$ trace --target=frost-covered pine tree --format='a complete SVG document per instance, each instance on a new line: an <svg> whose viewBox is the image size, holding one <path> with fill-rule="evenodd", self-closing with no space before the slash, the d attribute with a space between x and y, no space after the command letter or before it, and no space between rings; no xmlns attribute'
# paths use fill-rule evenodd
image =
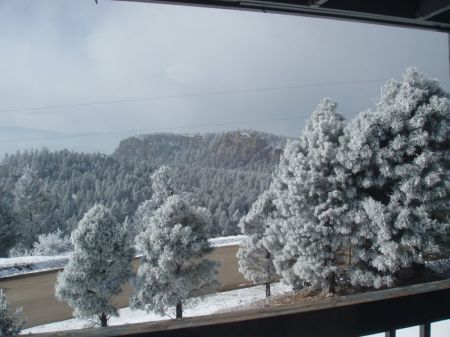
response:
<svg viewBox="0 0 450 337"><path fill-rule="evenodd" d="M170 196L174 194L174 185L172 177L173 171L169 166L162 166L151 175L153 193L151 199L142 202L138 207L134 215L133 220L135 235L145 230L146 225L153 214L166 200Z"/></svg>
<svg viewBox="0 0 450 337"><path fill-rule="evenodd" d="M284 226L281 249L275 252L275 264L285 279L296 289L308 285L333 293L337 283L339 270L336 257L343 246L343 237L349 232L343 216L346 212L347 207L345 200L341 181L336 170L337 160L337 154L340 146L339 139L343 133L344 119L336 110L337 105L328 99L323 99L320 103L307 122L298 140L294 140L287 145L283 154L274 182L280 211L283 218L272 224L276 226ZM269 230L269 234L281 235L273 230Z"/></svg>
<svg viewBox="0 0 450 337"><path fill-rule="evenodd" d="M42 181L35 170L26 166L22 175L15 184L14 195L14 212L20 229L21 243L30 248L36 239L37 235L45 231L45 217L47 216L50 209L49 200Z"/></svg>
<svg viewBox="0 0 450 337"><path fill-rule="evenodd" d="M166 166L162 166L153 173L151 178L152 182L152 188L153 192L152 197L155 209L159 207L164 204L168 197L175 194L174 187L173 179L172 177L173 171L170 167Z"/></svg>
<svg viewBox="0 0 450 337"><path fill-rule="evenodd" d="M130 245L125 228L113 216L109 209L101 205L95 205L85 215L79 223L78 227L72 234L72 243L74 247L74 252L63 272L59 273L56 286L56 297L61 301L67 302L74 310L74 316L86 319L97 318L101 326L107 326L109 317L118 315L117 309L111 304L111 297L121 292L121 287L132 275L131 261L133 257L133 250Z"/></svg>
<svg viewBox="0 0 450 337"><path fill-rule="evenodd" d="M5 194L0 191L0 257L7 256L9 249L14 245L17 238L17 229L14 222L12 215L11 209L11 205Z"/></svg>
<svg viewBox="0 0 450 337"><path fill-rule="evenodd" d="M372 110L360 114L346 129L344 140L345 145L340 156L340 161L347 171L349 179L348 199L352 204L350 213L352 221L352 265L350 279L353 285L379 287L393 285L401 276L404 271L420 271L424 265L424 254L435 253L440 250L439 244L448 232L450 220L450 109L449 94L442 89L437 81L426 77L413 68L408 68L401 81L390 80L383 88L380 100Z"/></svg>
<svg viewBox="0 0 450 337"><path fill-rule="evenodd" d="M248 236L241 245L238 251L237 256L239 260L239 271L243 274L245 278L251 281L255 284L264 284L266 288L266 297L271 296L271 283L276 280L277 276L273 262L273 258L268 249L264 246L263 241L265 235L266 229L269 225L269 221L273 218L276 211L274 203L274 196L270 189L262 193L253 204L247 215L242 217L239 224L242 234Z"/></svg>
<svg viewBox="0 0 450 337"><path fill-rule="evenodd" d="M134 294L130 302L132 308L152 311L162 315L170 313L170 308L175 308L177 318L182 318L183 303L191 297L204 295L213 291L218 286L217 277L218 263L204 258L212 249L208 241L208 232L210 217L208 212L204 209L190 205L186 199L178 195L167 197L166 202L157 210L149 221L145 230L137 236L137 247L143 254L136 278Z"/></svg>
<svg viewBox="0 0 450 337"><path fill-rule="evenodd" d="M10 306L7 300L6 295L2 289L0 289L0 336L3 337L18 336L23 326L24 322L20 315L21 309L18 309L13 313L10 312Z"/></svg>

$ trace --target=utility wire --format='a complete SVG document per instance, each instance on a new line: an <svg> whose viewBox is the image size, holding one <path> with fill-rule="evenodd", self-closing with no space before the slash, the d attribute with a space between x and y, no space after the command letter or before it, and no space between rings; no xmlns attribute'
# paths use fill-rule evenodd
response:
<svg viewBox="0 0 450 337"><path fill-rule="evenodd" d="M301 84L289 85L273 87L267 87L253 88L229 90L192 93L175 95L166 95L141 98L120 99L88 102L84 103L64 104L51 105L23 108L13 108L0 110L0 113L21 112L44 110L50 110L81 107L92 106L115 104L139 102L175 99L207 96L224 95L272 91L284 90L302 88L313 87L332 86L352 84L361 84L387 81L390 78L378 78L380 79L357 80L328 82ZM446 77L449 75L445 74L446 75L435 75L431 77Z"/></svg>
<svg viewBox="0 0 450 337"><path fill-rule="evenodd" d="M180 126L164 127L160 128L127 130L104 132L85 133L79 134L70 134L64 135L34 138L18 139L4 140L0 141L0 144L18 143L35 141L48 140L54 140L70 138L79 138L95 136L102 136L118 134L122 134L133 133L133 134L146 133L184 129L196 128L205 127L215 127L233 125L249 124L265 122L274 122L279 121L296 120L301 119L304 117L297 116L295 117L278 118L270 119L266 119L246 120L226 122L217 123L199 124L191 124Z"/></svg>

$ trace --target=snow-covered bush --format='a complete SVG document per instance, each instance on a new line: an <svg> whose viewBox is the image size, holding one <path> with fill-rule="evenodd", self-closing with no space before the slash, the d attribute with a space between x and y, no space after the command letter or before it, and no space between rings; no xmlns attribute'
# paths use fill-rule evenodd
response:
<svg viewBox="0 0 450 337"><path fill-rule="evenodd" d="M19 243L17 244L9 250L8 255L8 256L12 258L14 257L31 256L32 254L32 250L31 250L26 246L22 243Z"/></svg>
<svg viewBox="0 0 450 337"><path fill-rule="evenodd" d="M72 234L72 240L74 251L64 271L58 274L56 289L56 297L61 301L65 302L74 309L74 316L86 319L97 319L101 326L106 326L110 316L117 316L118 312L111 302L112 296L121 292L121 287L132 275L131 261L134 255L125 227L116 220L109 209L97 204L88 211L80 222L77 229Z"/></svg>
<svg viewBox="0 0 450 337"><path fill-rule="evenodd" d="M272 255L269 251L263 244L263 240L266 233L266 229L269 225L269 221L273 218L276 212L276 208L274 204L274 194L269 190L263 193L253 204L247 215L241 218L239 224L242 234L246 235L247 237L240 246L237 255L239 262L239 271L243 274L245 278L251 281L255 284L265 284L266 288L266 298L271 295L270 287L272 282L277 278Z"/></svg>
<svg viewBox="0 0 450 337"><path fill-rule="evenodd" d="M383 88L380 100L372 110L361 113L346 129L343 139L344 146L339 156L340 162L347 171L348 182L347 196L351 205L349 214L351 218L352 232L352 265L349 276L353 285L377 287L394 285L404 269L423 270L425 253L437 253L449 229L450 219L450 108L449 94L442 89L437 81L426 77L413 68L409 68L400 81L390 80Z"/></svg>
<svg viewBox="0 0 450 337"><path fill-rule="evenodd" d="M3 337L18 336L22 329L24 322L20 315L21 309L16 309L14 313L10 313L10 306L7 300L6 295L2 289L0 289L0 336Z"/></svg>
<svg viewBox="0 0 450 337"><path fill-rule="evenodd" d="M131 299L131 307L135 309L144 309L148 311L153 311L161 315L168 314L172 308L176 308L176 317L181 319L183 305L185 301L194 296L198 296L213 292L218 285L217 279L218 263L204 258L212 249L208 241L208 232L210 216L206 209L193 206L184 198L178 195L167 197L166 202L159 208L149 220L144 231L137 236L137 247L143 254L136 278L134 295Z"/></svg>
<svg viewBox="0 0 450 337"><path fill-rule="evenodd" d="M46 234L42 234L38 236L38 241L34 243L32 251L33 255L37 255L48 256L55 255L70 251L72 248L72 246L69 235L64 235L59 229L55 232Z"/></svg>

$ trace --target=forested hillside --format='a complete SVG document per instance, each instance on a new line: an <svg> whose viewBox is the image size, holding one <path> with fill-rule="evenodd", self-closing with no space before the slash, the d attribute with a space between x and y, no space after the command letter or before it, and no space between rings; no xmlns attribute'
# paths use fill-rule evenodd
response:
<svg viewBox="0 0 450 337"><path fill-rule="evenodd" d="M3 245L3 253L19 241L30 247L39 234L60 229L68 234L87 210L96 203L101 203L111 208L121 222L127 217L132 217L138 205L152 196L150 175L162 165L172 166L173 172L174 187L181 192L192 192L198 204L208 208L213 216L214 223L211 231L214 236L239 233L236 224L258 195L268 187L273 169L277 164L286 139L262 133L237 131L227 133L187 136L168 134L154 134L128 138L122 141L116 151L111 155L78 153L66 150L52 152L47 149L28 151L5 156L0 168L0 189L2 197L0 208L0 242L8 238L8 245Z"/></svg>

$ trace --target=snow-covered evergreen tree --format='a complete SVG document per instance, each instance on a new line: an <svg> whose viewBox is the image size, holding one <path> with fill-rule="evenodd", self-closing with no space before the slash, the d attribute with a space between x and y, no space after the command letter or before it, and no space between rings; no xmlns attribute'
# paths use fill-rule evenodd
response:
<svg viewBox="0 0 450 337"><path fill-rule="evenodd" d="M442 89L437 81L426 77L413 68L409 68L400 81L390 80L383 88L380 100L372 110L360 114L346 129L344 140L345 145L339 157L348 174L348 199L351 204L350 213L352 221L352 265L350 278L353 285L379 287L392 285L404 269L420 270L424 264L424 254L437 252L440 248L439 244L448 232L450 220L450 108L449 95Z"/></svg>
<svg viewBox="0 0 450 337"><path fill-rule="evenodd" d="M21 317L20 313L22 309L18 309L13 313L10 312L10 306L7 300L6 295L2 289L0 289L0 336L3 337L18 336L21 331L24 321Z"/></svg>
<svg viewBox="0 0 450 337"><path fill-rule="evenodd" d="M282 248L275 252L275 264L283 277L296 289L305 285L310 285L325 291L334 292L338 277L337 253L343 248L343 237L349 232L343 216L346 212L347 207L345 200L341 181L336 170L337 160L337 154L340 146L339 137L343 135L344 119L336 110L337 105L328 99L323 99L309 119L298 140L294 140L287 145L283 154L274 182L275 193L277 197L277 203L281 213L281 219L273 222L273 226L285 226L281 231L284 237L280 239ZM271 235L281 235L273 230L267 231Z"/></svg>
<svg viewBox="0 0 450 337"><path fill-rule="evenodd" d="M168 197L174 194L174 189L172 176L173 170L167 166L162 166L151 175L153 193L151 199L142 202L138 207L134 215L133 220L135 236L145 230L146 226L156 210L166 201Z"/></svg>
<svg viewBox="0 0 450 337"><path fill-rule="evenodd" d="M97 318L101 326L106 326L110 316L118 316L117 310L111 302L111 297L121 292L121 287L132 275L131 261L133 257L133 250L130 246L125 229L113 216L110 210L100 205L95 205L85 215L72 235L72 241L74 248L73 254L63 272L59 273L56 288L56 297L61 301L67 302L74 310L74 316L88 319Z"/></svg>
<svg viewBox="0 0 450 337"><path fill-rule="evenodd" d="M0 253L0 257L7 256L10 248L14 245L18 235L16 227L13 220L11 209L11 205L5 194L0 192Z"/></svg>
<svg viewBox="0 0 450 337"><path fill-rule="evenodd" d="M161 315L169 313L171 307L176 309L176 317L181 319L183 303L191 297L211 293L218 286L217 277L218 262L205 259L205 255L212 250L208 241L208 232L210 217L208 212L204 209L190 205L186 199L178 195L167 197L166 202L157 210L149 221L145 230L137 236L137 247L143 253L135 284L135 292L131 300L132 308L153 311Z"/></svg>
<svg viewBox="0 0 450 337"><path fill-rule="evenodd" d="M46 219L50 214L50 203L47 192L42 181L35 170L27 166L24 170L24 172L15 185L14 193L14 211L16 220L19 222L20 234L21 243L30 248L36 239L37 235L46 231Z"/></svg>
<svg viewBox="0 0 450 337"><path fill-rule="evenodd" d="M273 263L273 258L271 254L263 244L263 240L266 233L266 229L269 225L269 221L273 219L276 208L274 204L274 194L269 190L263 193L253 204L247 215L241 218L239 224L242 234L246 235L247 237L239 248L237 255L239 259L239 271L243 274L245 278L251 281L255 284L264 284L266 288L266 297L271 296L271 284L277 277Z"/></svg>
<svg viewBox="0 0 450 337"><path fill-rule="evenodd" d="M151 177L153 194L152 195L152 199L155 209L159 207L164 204L168 197L175 194L175 188L173 185L173 181L172 177L173 171L170 167L166 166L162 166L153 173Z"/></svg>

